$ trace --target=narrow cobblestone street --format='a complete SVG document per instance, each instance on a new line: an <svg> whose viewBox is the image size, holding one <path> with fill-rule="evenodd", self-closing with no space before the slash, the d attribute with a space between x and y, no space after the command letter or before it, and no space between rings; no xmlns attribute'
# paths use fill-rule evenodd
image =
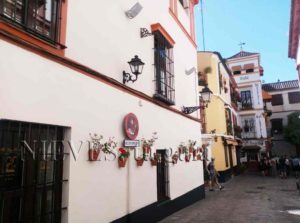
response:
<svg viewBox="0 0 300 223"><path fill-rule="evenodd" d="M211 192L206 190L206 199L200 201L176 213L161 221L161 223L169 223L173 222L188 223L200 222L211 223L265 223L295 223L300 222L300 215L297 215L288 213L289 210L296 210L300 211L300 197L299 193L296 189L296 184L294 178L283 180L279 178L265 177L255 175L245 174L234 178L225 184L225 189L221 191L217 190Z"/></svg>

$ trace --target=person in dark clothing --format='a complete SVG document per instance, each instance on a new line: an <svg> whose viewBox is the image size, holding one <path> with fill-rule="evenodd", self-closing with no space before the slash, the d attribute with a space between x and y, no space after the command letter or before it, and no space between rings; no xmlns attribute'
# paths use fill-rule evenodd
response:
<svg viewBox="0 0 300 223"><path fill-rule="evenodd" d="M286 179L287 178L286 167L285 163L285 159L282 155L279 160L279 166L280 176L282 179Z"/></svg>
<svg viewBox="0 0 300 223"><path fill-rule="evenodd" d="M218 182L218 178L219 174L215 168L214 159L215 158L212 158L210 163L209 163L207 167L207 171L209 175L209 189L210 191L214 191L213 187L213 183L216 183L221 191L224 187L225 186L223 186Z"/></svg>

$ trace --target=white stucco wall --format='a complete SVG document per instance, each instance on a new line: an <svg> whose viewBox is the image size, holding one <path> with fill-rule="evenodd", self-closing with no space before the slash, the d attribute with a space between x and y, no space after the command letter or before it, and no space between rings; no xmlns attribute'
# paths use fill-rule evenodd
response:
<svg viewBox="0 0 300 223"><path fill-rule="evenodd" d="M159 139L155 145L154 149L171 148L177 148L180 142L186 142L190 139L197 140L199 145L201 136L199 123L174 113L96 80L81 73L76 72L61 65L1 40L0 45L1 54L0 73L1 82L0 87L0 119L8 119L66 126L70 127L70 139L78 146L80 140L89 140L89 133L96 133L103 134L106 139L113 135L120 145L124 137L122 129L122 122L125 115L130 112L135 113L139 119L140 127L139 139L143 137L150 138L152 132L157 131ZM87 144L84 144L77 162L70 156L69 176L64 176L69 178L69 195L64 190L64 196L69 198L68 211L64 212L64 222L90 222L108 222L125 215L157 200L156 187L156 168L147 163L141 167L137 168L132 156L126 168L119 169L117 162L89 162L87 154ZM170 195L172 199L189 191L203 184L203 167L201 161L187 163L182 162L174 166L170 164ZM184 86L188 86L190 80L186 80L187 84L178 82ZM190 91L190 96L194 96L194 90ZM187 94L183 98L188 100ZM100 58L98 63L103 63ZM146 71L143 76L147 76ZM15 65L18 60L18 66ZM190 82L194 81L193 77Z"/></svg>
<svg viewBox="0 0 300 223"><path fill-rule="evenodd" d="M197 66L196 50L195 48L179 26L169 12L169 1L153 0L140 0L139 2L143 7L142 11L134 18L130 19L125 16L125 11L131 8L137 2L134 0L127 0L119 1L117 5L114 1L103 1L91 0L87 5L85 1L69 1L68 6L68 23L67 25L66 56L92 68L121 82L122 80L122 71L130 71L128 63L134 55L138 55L145 64L143 73L135 83L126 83L126 85L143 92L150 96L154 94L155 89L154 78L154 39L152 35L144 38L140 38L140 28L146 28L151 31L150 25L160 23L175 41L173 50L174 56L175 92L176 107L180 109L183 105L188 106L195 106L196 98L193 90L192 95L187 89L196 89L194 75L186 76L185 71ZM177 3L178 19L189 33L190 32L189 11ZM191 115L197 116L197 111Z"/></svg>

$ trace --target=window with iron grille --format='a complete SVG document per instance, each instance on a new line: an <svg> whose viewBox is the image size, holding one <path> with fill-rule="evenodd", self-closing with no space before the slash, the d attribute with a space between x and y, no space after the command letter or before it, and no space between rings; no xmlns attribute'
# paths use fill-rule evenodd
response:
<svg viewBox="0 0 300 223"><path fill-rule="evenodd" d="M241 91L241 101L242 109L252 109L252 106L251 91L249 90L245 91Z"/></svg>
<svg viewBox="0 0 300 223"><path fill-rule="evenodd" d="M272 95L272 101L271 99L272 106L283 105L283 99L282 94L276 94Z"/></svg>
<svg viewBox="0 0 300 223"><path fill-rule="evenodd" d="M0 222L10 223L19 222L54 223L61 223L62 201L63 167L64 153L64 149L62 141L64 137L64 129L63 127L13 121L1 120L0 123Z"/></svg>
<svg viewBox="0 0 300 223"><path fill-rule="evenodd" d="M300 91L296 92L290 92L288 93L289 103L291 104L300 103Z"/></svg>
<svg viewBox="0 0 300 223"><path fill-rule="evenodd" d="M254 133L255 131L255 122L254 118L245 118L243 121L243 131L246 133Z"/></svg>
<svg viewBox="0 0 300 223"><path fill-rule="evenodd" d="M174 70L173 51L173 47L164 37L158 30L154 34L154 63L155 69L154 67L155 73L155 91L154 98L158 99L164 102L169 105L174 105L175 103L174 77Z"/></svg>
<svg viewBox="0 0 300 223"><path fill-rule="evenodd" d="M58 42L59 28L59 19L61 4L61 0L0 0L0 12L1 18L38 37L49 42L54 43Z"/></svg>

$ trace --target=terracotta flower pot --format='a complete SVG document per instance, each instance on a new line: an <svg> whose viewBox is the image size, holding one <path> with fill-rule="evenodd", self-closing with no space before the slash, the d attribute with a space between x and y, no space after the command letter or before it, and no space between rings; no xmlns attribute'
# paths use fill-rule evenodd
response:
<svg viewBox="0 0 300 223"><path fill-rule="evenodd" d="M96 161L97 160L101 150L99 149L89 149L89 161Z"/></svg>
<svg viewBox="0 0 300 223"><path fill-rule="evenodd" d="M197 160L201 160L201 155L199 153L197 156Z"/></svg>
<svg viewBox="0 0 300 223"><path fill-rule="evenodd" d="M189 154L190 155L185 155L185 161L188 162L190 161L191 155Z"/></svg>
<svg viewBox="0 0 300 223"><path fill-rule="evenodd" d="M118 161L119 167L122 168L126 166L127 158L122 159L124 158L119 158Z"/></svg>
<svg viewBox="0 0 300 223"><path fill-rule="evenodd" d="M173 156L172 158L172 162L173 164L177 164L178 158L178 156Z"/></svg>
<svg viewBox="0 0 300 223"><path fill-rule="evenodd" d="M143 145L143 152L147 154L150 153L151 147L148 145Z"/></svg>
<svg viewBox="0 0 300 223"><path fill-rule="evenodd" d="M136 159L137 165L138 166L142 166L144 161L144 159L142 158L140 159Z"/></svg>
<svg viewBox="0 0 300 223"><path fill-rule="evenodd" d="M150 160L151 162L152 167L153 166L157 166L157 159L152 159Z"/></svg>

